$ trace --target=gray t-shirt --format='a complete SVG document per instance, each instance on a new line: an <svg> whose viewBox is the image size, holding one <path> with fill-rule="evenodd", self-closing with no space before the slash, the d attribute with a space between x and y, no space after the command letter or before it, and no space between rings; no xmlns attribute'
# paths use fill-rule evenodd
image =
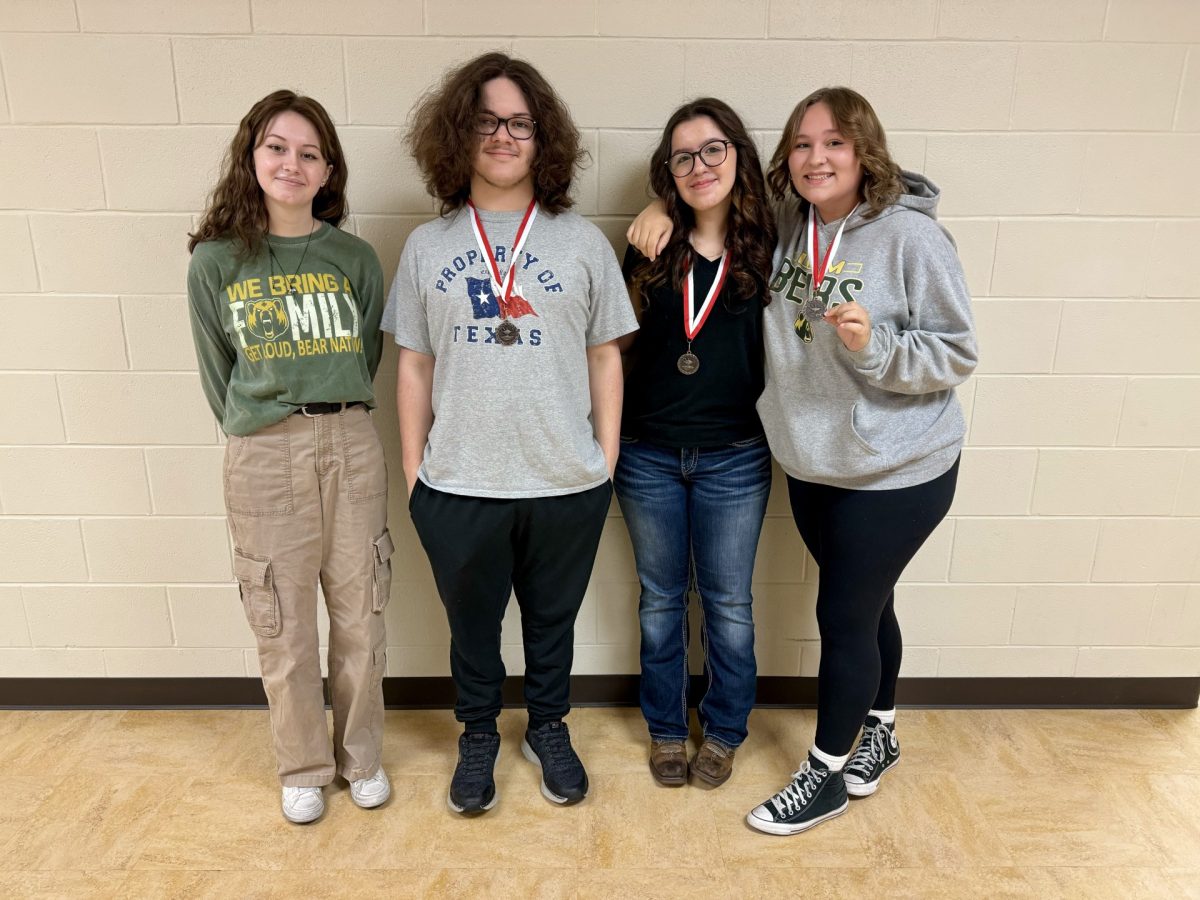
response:
<svg viewBox="0 0 1200 900"><path fill-rule="evenodd" d="M511 321L521 330L518 343L505 347L495 337L501 319L495 291L471 228L470 210L465 208L417 227L406 243L380 326L402 346L435 357L432 403L434 418L418 477L436 490L479 497L522 498L571 494L596 487L608 479L604 455L593 434L586 349L615 339L638 328L612 247L596 227L572 212L552 216L539 209L517 262L516 282L523 300ZM524 212L479 212L502 274L508 268L511 246Z"/></svg>

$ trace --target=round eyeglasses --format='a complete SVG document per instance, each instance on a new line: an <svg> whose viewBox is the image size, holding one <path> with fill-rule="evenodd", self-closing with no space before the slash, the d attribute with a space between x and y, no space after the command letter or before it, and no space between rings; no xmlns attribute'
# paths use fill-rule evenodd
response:
<svg viewBox="0 0 1200 900"><path fill-rule="evenodd" d="M696 159L700 159L708 168L714 168L724 162L728 154L728 147L732 145L732 141L720 139L714 139L704 144L696 151L678 151L672 154L665 163L673 176L678 178L687 176L693 171Z"/></svg>
<svg viewBox="0 0 1200 900"><path fill-rule="evenodd" d="M527 140L533 137L537 124L535 120L526 116L518 116L502 118L489 113L479 113L475 119L475 130L478 135L489 136L495 134L501 125L504 125L509 135L515 140Z"/></svg>

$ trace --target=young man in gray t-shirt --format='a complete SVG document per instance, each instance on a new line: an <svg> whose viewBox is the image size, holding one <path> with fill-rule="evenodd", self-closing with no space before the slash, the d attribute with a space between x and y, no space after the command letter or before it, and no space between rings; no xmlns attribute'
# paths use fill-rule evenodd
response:
<svg viewBox="0 0 1200 900"><path fill-rule="evenodd" d="M451 667L457 690L456 717L465 724L448 802L460 814L481 813L497 802L492 772L500 741L496 726L505 671L500 652L501 621L511 592L520 603L529 725L521 750L542 770L542 794L559 804L583 799L589 783L562 719L568 712L574 623L587 586L609 503L619 440L623 372L616 340L637 328L616 257L598 229L570 211L569 187L581 154L579 134L561 100L532 65L491 52L452 71L416 108L409 142L431 193L441 201L442 217L418 227L407 241L382 321L400 346L397 396L404 470L414 524L431 564L451 630Z"/></svg>

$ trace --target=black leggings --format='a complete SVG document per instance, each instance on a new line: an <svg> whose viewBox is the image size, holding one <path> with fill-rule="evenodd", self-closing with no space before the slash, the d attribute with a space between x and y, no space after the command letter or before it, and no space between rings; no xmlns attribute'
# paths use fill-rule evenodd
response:
<svg viewBox="0 0 1200 900"><path fill-rule="evenodd" d="M889 490L850 490L787 478L792 513L803 540L820 568L817 614L821 644L815 745L823 752L837 756L848 754L869 710L894 708L895 688L902 657L902 639L894 608L894 588L903 570L947 512L954 495L958 470L958 460L946 473L924 484Z"/></svg>

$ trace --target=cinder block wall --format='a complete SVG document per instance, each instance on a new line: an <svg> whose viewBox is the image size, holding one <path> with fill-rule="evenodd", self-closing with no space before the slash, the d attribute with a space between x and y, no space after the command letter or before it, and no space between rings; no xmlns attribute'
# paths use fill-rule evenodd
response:
<svg viewBox="0 0 1200 900"><path fill-rule="evenodd" d="M907 570L898 598L908 643L904 674L918 676L1168 676L1200 673L1200 177L1200 4L1185 0L843 0L623 0L471 2L467 0L0 0L0 308L5 326L0 371L0 676L254 676L257 662L232 581L220 486L221 436L201 396L184 306L185 244L233 126L253 100L282 85L317 96L338 121L350 164L353 214L348 227L371 242L390 271L411 228L434 214L400 142L411 104L446 66L489 48L506 48L540 66L571 105L593 159L577 190L579 207L623 250L623 227L644 201L645 159L668 112L687 97L713 92L738 108L769 151L793 103L815 86L847 82L875 103L902 163L938 181L976 300L983 364L961 393L972 425L954 511ZM400 546L388 622L390 675L447 675L447 630L427 565L405 512L393 407L395 353L389 350L379 378L380 421L393 463L391 526ZM756 583L761 673L815 675L814 575L777 488L763 534ZM624 526L613 508L577 633L577 673L637 671L636 581ZM506 630L512 666L522 664L517 629Z"/></svg>

